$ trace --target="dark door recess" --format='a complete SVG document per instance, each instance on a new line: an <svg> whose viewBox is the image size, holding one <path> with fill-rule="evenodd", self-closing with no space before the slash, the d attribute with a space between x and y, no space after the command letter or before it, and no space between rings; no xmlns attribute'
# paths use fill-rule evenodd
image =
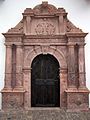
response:
<svg viewBox="0 0 90 120"><path fill-rule="evenodd" d="M31 68L32 66L31 79L31 103L32 107L55 107L60 106L60 82L59 77L60 79L59 74L59 64L56 58L53 56L49 54L45 55L41 54L34 58Z"/></svg>

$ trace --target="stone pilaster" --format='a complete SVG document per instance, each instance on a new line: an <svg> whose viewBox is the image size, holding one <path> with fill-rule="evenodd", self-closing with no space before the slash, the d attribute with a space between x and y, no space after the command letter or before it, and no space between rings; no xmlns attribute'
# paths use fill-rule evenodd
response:
<svg viewBox="0 0 90 120"><path fill-rule="evenodd" d="M66 105L67 103L66 104L67 97L66 96L65 89L67 89L67 69L65 68L61 68L60 71L60 75L59 73L60 79L60 107L62 108L68 106Z"/></svg>
<svg viewBox="0 0 90 120"><path fill-rule="evenodd" d="M22 69L23 59L22 46L21 45L17 45L16 48L16 88L14 89L17 89L22 90L23 86L23 82L22 73Z"/></svg>
<svg viewBox="0 0 90 120"><path fill-rule="evenodd" d="M63 33L64 31L64 24L62 23L64 23L63 19L63 15L59 15L59 33Z"/></svg>
<svg viewBox="0 0 90 120"><path fill-rule="evenodd" d="M31 107L31 69L29 69L25 68L23 71L24 87L25 91L24 100L24 108L27 109Z"/></svg>
<svg viewBox="0 0 90 120"><path fill-rule="evenodd" d="M30 78L29 85L29 102L28 100L29 104L28 102L29 107L31 107L31 70L33 69L30 69L29 74Z"/></svg>
<svg viewBox="0 0 90 120"><path fill-rule="evenodd" d="M72 87L76 87L76 83L75 70L75 49L74 45L68 45L68 86L72 88Z"/></svg>
<svg viewBox="0 0 90 120"><path fill-rule="evenodd" d="M32 17L28 16L26 18L26 33L28 36L31 32L30 28L31 24L31 18Z"/></svg>
<svg viewBox="0 0 90 120"><path fill-rule="evenodd" d="M79 65L79 87L85 87L86 85L85 71L85 56L84 49L84 45L79 45L79 63L78 61Z"/></svg>
<svg viewBox="0 0 90 120"><path fill-rule="evenodd" d="M12 89L11 85L12 75L12 46L10 45L6 45L6 56L5 67L6 65L5 70L5 85L4 89L11 90Z"/></svg>

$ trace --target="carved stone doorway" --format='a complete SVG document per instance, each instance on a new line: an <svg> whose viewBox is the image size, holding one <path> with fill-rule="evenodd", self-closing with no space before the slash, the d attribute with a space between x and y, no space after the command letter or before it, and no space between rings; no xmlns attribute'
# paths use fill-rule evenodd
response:
<svg viewBox="0 0 90 120"><path fill-rule="evenodd" d="M59 74L59 64L56 58L53 56L49 54L45 55L41 54L34 58L31 68L32 66L31 79L31 106L34 107L59 107L60 105L60 82L59 77L60 79Z"/></svg>

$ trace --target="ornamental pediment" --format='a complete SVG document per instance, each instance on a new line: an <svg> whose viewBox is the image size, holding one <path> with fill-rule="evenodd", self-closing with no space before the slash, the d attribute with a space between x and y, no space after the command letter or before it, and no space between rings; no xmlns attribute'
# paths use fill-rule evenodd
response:
<svg viewBox="0 0 90 120"><path fill-rule="evenodd" d="M7 33L5 35L9 34L8 33L13 35L14 33L17 34L19 33L27 35L58 35L70 33L70 34L77 33L75 34L82 33L83 35L83 31L75 26L70 20L68 20L66 11L64 10L66 9L61 8L57 8L54 6L50 4L47 3L49 2L42 2L42 4L36 6L32 9L30 8L26 8L26 9L23 14L23 19L13 28L9 29Z"/></svg>

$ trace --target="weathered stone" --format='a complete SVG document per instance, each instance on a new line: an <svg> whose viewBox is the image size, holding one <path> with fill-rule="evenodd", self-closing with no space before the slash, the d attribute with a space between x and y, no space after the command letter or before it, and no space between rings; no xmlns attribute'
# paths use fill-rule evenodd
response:
<svg viewBox="0 0 90 120"><path fill-rule="evenodd" d="M90 120L90 111L86 112L67 112L66 110L62 109L54 108L56 109L50 108L52 109L46 109L48 108L44 109L40 108L41 109L32 109L28 111L19 111L5 112L0 112L0 120Z"/></svg>
<svg viewBox="0 0 90 120"><path fill-rule="evenodd" d="M59 72L60 72L58 76L60 83L59 87L60 89L59 93L60 97L60 106L57 107L69 109L67 110L71 111L77 111L88 110L89 108L89 91L86 87L85 70L84 45L85 45L85 37L88 33L85 33L80 29L75 26L68 20L66 11L62 8L58 8L58 9L54 6L45 2L41 3L43 4L38 5L32 9L27 8L24 12L23 14L23 18L17 26L11 29L6 33L2 34L6 37L5 43L6 47L6 55L5 78L5 85L2 91L2 109L7 111L18 110L27 109L25 110L31 109L32 93L31 94L32 89L31 85L32 77L32 68L31 66L33 61L35 57L41 54L45 55L49 54L53 56L58 62L60 67ZM56 119L56 120L60 119L64 120L69 119L76 120L74 119L80 120L85 118L83 117L81 118L78 113L74 114L65 113L61 111L60 110L60 114L56 111L40 111L36 110L38 111L30 111L23 113L21 112L20 114L17 113L8 115L7 119L19 119L26 120L24 119L43 120L41 119L46 120L46 119L51 120ZM1 118L3 114L0 114ZM14 114L18 114L16 117ZM27 116L26 118L24 117Z"/></svg>

